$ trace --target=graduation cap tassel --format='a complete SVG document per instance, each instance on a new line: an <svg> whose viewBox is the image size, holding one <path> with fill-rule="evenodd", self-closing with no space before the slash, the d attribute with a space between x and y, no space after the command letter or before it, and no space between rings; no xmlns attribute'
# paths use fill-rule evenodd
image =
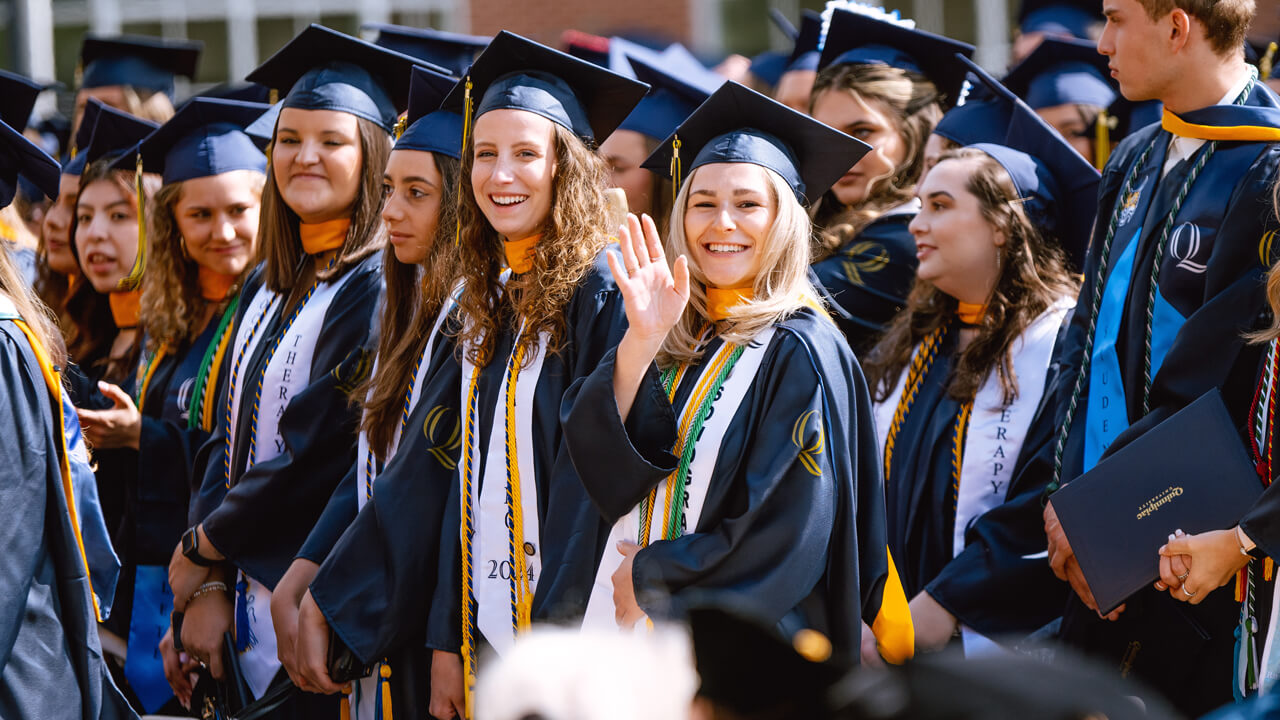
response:
<svg viewBox="0 0 1280 720"><path fill-rule="evenodd" d="M135 188L137 208L138 242L135 260L128 274L117 283L117 289L127 291L138 289L141 282L141 278L146 265L147 247L145 208L146 200L143 185L143 162L141 152L136 155L135 172Z"/></svg>
<svg viewBox="0 0 1280 720"><path fill-rule="evenodd" d="M407 127L407 115L401 115L397 120L393 130L394 139L397 141L401 138Z"/></svg>
<svg viewBox="0 0 1280 720"><path fill-rule="evenodd" d="M1259 76L1262 81L1267 81L1272 74L1275 57L1278 47L1277 43L1273 41L1269 43L1265 53L1259 62Z"/></svg>
<svg viewBox="0 0 1280 720"><path fill-rule="evenodd" d="M470 75L465 78L464 94L463 129L461 147L463 153L467 152L466 148L470 138L472 114L472 81ZM461 221L460 216L455 225L455 247L460 243ZM458 185L458 196L461 196L463 179L459 172Z"/></svg>
<svg viewBox="0 0 1280 720"><path fill-rule="evenodd" d="M1100 172L1108 161L1111 150L1110 131L1113 118L1105 109L1100 111L1095 124L1095 152L1094 165Z"/></svg>
<svg viewBox="0 0 1280 720"><path fill-rule="evenodd" d="M391 692L389 679L391 675L391 669L384 659L380 666L378 683L379 687L379 692L380 712L376 714L380 720L393 720L392 707Z"/></svg>
<svg viewBox="0 0 1280 720"><path fill-rule="evenodd" d="M673 179L673 206L677 200L682 181L681 174L681 164L679 154L679 150L682 144L678 136L673 136L673 153L671 163L670 173Z"/></svg>

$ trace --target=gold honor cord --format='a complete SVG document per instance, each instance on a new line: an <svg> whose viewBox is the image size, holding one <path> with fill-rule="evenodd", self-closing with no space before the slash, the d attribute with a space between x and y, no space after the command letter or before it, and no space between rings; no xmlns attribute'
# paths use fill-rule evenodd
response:
<svg viewBox="0 0 1280 720"><path fill-rule="evenodd" d="M952 483L954 507L957 514L959 498L961 474L963 462L964 448L967 437L967 433L974 402L971 398L962 405L956 419L952 452L953 465L952 470Z"/></svg>
<svg viewBox="0 0 1280 720"><path fill-rule="evenodd" d="M474 509L471 499L474 484L472 456L474 428L477 417L479 368L475 369L469 384L467 398L467 407L463 409L465 416L462 427L462 461L460 469L463 526L461 536L462 588L462 656L464 667L464 713L466 720L474 719L474 693L477 675L475 634L477 629L474 614L474 577L471 544L475 530Z"/></svg>
<svg viewBox="0 0 1280 720"><path fill-rule="evenodd" d="M136 403L139 414L143 413L145 400L153 377L160 364L168 352L168 344L164 342L148 360L138 382L139 389Z"/></svg>
<svg viewBox="0 0 1280 720"><path fill-rule="evenodd" d="M936 356L938 347L946 332L947 325L943 325L928 334L916 352L908 369L903 391L895 411L887 436L884 451L883 468L885 484L889 481L892 457L897 436L918 393L920 384L928 373Z"/></svg>

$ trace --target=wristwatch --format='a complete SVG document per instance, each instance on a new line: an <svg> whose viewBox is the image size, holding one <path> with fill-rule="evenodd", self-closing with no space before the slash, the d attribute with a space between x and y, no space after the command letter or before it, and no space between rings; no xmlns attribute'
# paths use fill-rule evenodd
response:
<svg viewBox="0 0 1280 720"><path fill-rule="evenodd" d="M193 526L185 532L182 538L182 552L185 557L195 564L202 567L209 567L215 565L217 561L206 558L199 553L199 541L196 527Z"/></svg>

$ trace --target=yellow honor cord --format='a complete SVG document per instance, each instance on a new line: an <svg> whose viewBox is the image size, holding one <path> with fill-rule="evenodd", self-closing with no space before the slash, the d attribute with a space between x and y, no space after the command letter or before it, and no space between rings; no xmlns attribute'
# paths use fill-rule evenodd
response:
<svg viewBox="0 0 1280 720"><path fill-rule="evenodd" d="M475 665L475 619L472 613L472 598L474 582L471 546L472 536L470 530L474 530L473 506L471 501L473 484L471 451L473 447L472 438L474 431L475 414L472 409L477 400L479 367L472 374L467 396L467 407L462 409L465 414L462 430L462 445L463 455L460 471L462 501L464 508L464 523L461 534L462 588L462 646L461 651L464 668L464 714L467 720L474 718L474 694L477 672Z"/></svg>
<svg viewBox="0 0 1280 720"><path fill-rule="evenodd" d="M168 347L167 343L161 345L148 361L139 383L139 392L137 398L137 409L140 415L143 411L146 397L151 381L162 360L167 353Z"/></svg>
<svg viewBox="0 0 1280 720"><path fill-rule="evenodd" d="M509 511L512 523L509 544L509 552L515 586L515 632L522 633L530 629L532 596L524 547L525 543L524 534L522 492L516 441L515 412L515 395L519 371L522 367L526 346L520 342L524 327L517 336L515 351L508 372L505 406L507 446L507 463L509 471Z"/></svg>
<svg viewBox="0 0 1280 720"><path fill-rule="evenodd" d="M65 427L63 413L61 380L45 349L26 322L20 319L14 319L15 324L26 336L40 368L49 392L54 425L53 432L58 439L59 459L59 468L70 521L89 587L92 604L96 620L101 623L104 619L95 593L92 588L92 577L84 545L72 483L68 449L66 443Z"/></svg>

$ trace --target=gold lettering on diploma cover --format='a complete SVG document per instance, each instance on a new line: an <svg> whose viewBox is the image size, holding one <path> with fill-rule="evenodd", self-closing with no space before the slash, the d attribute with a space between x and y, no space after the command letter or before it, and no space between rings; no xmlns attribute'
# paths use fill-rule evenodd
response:
<svg viewBox="0 0 1280 720"><path fill-rule="evenodd" d="M1184 489L1180 486L1170 486L1149 500L1139 506L1136 518L1141 519L1151 516L1153 514L1163 506L1184 493Z"/></svg>

